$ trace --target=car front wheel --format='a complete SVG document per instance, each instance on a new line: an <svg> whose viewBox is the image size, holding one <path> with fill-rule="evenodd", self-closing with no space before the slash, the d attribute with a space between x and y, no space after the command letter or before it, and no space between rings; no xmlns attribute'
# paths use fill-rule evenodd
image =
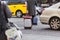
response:
<svg viewBox="0 0 60 40"><path fill-rule="evenodd" d="M16 14L17 17L22 17L22 12L21 11L17 11Z"/></svg>
<svg viewBox="0 0 60 40"><path fill-rule="evenodd" d="M56 17L55 17L51 19L49 23L49 24L51 28L52 29L56 30L60 28L60 19Z"/></svg>

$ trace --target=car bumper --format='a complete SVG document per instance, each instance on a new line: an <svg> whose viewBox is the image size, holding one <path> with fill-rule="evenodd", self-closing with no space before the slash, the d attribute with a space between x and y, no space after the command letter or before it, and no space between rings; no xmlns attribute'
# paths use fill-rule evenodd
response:
<svg viewBox="0 0 60 40"><path fill-rule="evenodd" d="M42 16L41 14L40 18L40 22L43 24L48 24L49 22L49 17L45 16Z"/></svg>

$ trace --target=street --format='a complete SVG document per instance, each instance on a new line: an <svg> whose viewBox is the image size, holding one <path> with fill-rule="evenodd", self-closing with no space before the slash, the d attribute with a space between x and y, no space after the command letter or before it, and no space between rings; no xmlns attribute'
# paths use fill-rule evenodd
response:
<svg viewBox="0 0 60 40"><path fill-rule="evenodd" d="M28 30L24 29L24 22L23 24L24 19L22 18L11 18L8 20L18 25L18 27L20 27L21 32L22 30L23 35L22 40L60 40L60 30L51 30L49 26L50 25L47 25L41 24L40 20L38 20L38 25L36 27L34 24L31 30L27 29ZM38 19L39 19L39 18L38 17Z"/></svg>

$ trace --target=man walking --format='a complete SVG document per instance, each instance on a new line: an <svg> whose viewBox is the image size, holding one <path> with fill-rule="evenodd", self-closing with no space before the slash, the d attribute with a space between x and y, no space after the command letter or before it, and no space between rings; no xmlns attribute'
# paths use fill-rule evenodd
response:
<svg viewBox="0 0 60 40"><path fill-rule="evenodd" d="M5 32L8 28L7 23L8 23L8 19L6 18L11 17L11 13L7 6L5 2L0 0L0 40L7 40L7 35L6 37Z"/></svg>
<svg viewBox="0 0 60 40"><path fill-rule="evenodd" d="M33 23L33 19L35 15L36 11L35 13L35 0L25 0L27 1L27 5L28 13L31 17L32 15L32 25Z"/></svg>

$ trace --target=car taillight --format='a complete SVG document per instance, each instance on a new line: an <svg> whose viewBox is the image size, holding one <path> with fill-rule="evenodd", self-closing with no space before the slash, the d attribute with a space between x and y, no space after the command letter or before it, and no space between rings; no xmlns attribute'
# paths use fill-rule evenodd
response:
<svg viewBox="0 0 60 40"><path fill-rule="evenodd" d="M23 7L27 7L25 4Z"/></svg>

